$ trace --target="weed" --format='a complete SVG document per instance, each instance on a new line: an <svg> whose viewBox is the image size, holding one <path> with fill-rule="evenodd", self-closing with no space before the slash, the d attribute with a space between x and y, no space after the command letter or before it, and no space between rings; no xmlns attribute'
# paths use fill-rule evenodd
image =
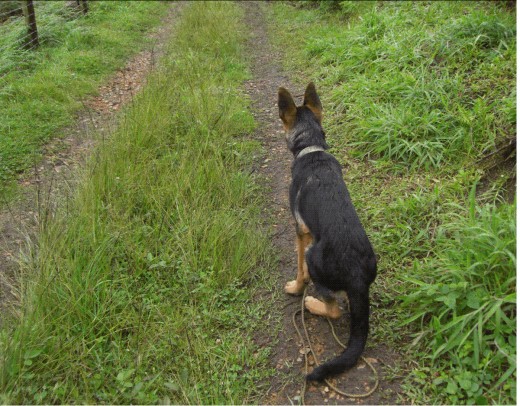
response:
<svg viewBox="0 0 520 406"><path fill-rule="evenodd" d="M516 395L515 377L516 373L516 287L515 220L514 205L493 206L489 205L478 207L475 200L475 190L473 187L467 214L453 218L451 222L445 222L437 238L436 255L424 261L415 261L413 277L407 278L414 286L411 292L403 298L403 304L412 308L412 316L402 323L407 324L416 319L421 320L421 332L416 334L415 344L422 343L431 350L426 352L433 363L447 369L427 382L431 385L445 386L449 403L488 403L493 399L514 399Z"/></svg>
<svg viewBox="0 0 520 406"><path fill-rule="evenodd" d="M494 148L497 143L513 131L516 119L504 110L499 100L512 100L509 95L515 73L515 19L510 13L482 5L476 8L471 4L463 2L409 3L392 2L383 4L366 2L353 3L341 2L349 19L347 25L327 13L321 17L320 26L306 33L302 58L307 66L316 69L315 76L332 89L329 103L335 107L330 131L349 135L343 141L362 157L376 157L390 160L405 169L426 168L442 168L449 164L462 165L476 155ZM299 10L308 18L316 11Z"/></svg>

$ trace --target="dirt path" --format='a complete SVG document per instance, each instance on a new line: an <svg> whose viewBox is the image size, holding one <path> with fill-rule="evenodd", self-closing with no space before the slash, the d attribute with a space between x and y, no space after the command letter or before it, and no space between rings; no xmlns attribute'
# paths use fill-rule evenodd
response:
<svg viewBox="0 0 520 406"><path fill-rule="evenodd" d="M273 235L275 245L280 254L280 268L273 270L279 274L278 289L282 290L286 281L294 279L296 272L295 236L293 222L289 209L288 194L292 156L287 150L276 102L278 86L289 88L293 95L302 95L304 88L296 88L282 72L280 57L269 43L265 15L262 8L267 6L256 2L245 2L246 18L252 34L248 47L251 54L252 67L254 78L247 82L247 90L253 101L255 117L259 125L255 135L263 144L266 151L266 155L260 169L261 174L268 179L271 190L269 197L269 204L276 219ZM292 315L300 306L301 298L284 295L278 306L284 311L283 320L283 330L279 335L274 350L272 365L277 372L270 382L271 386L261 403L272 404L280 404L299 403L305 368L304 351L293 326ZM385 365L392 367L396 354L380 343L369 342L369 346L363 355L376 367L380 377L380 385L376 392L367 398L361 399L348 398L336 394L324 386L312 384L308 389L304 399L307 404L394 404L398 402L399 385L385 378ZM334 342L326 321L308 314L306 317L313 346L321 360L328 359L341 351L340 347ZM339 388L349 393L364 393L373 383L372 371L361 361L356 367L335 379ZM346 343L348 336L348 320L343 318L334 323L338 336ZM309 294L313 294L313 289L310 285ZM342 308L346 302L342 299Z"/></svg>
<svg viewBox="0 0 520 406"><path fill-rule="evenodd" d="M92 150L96 140L109 134L116 124L118 112L133 99L146 82L146 78L155 68L159 59L164 52L166 43L172 32L175 19L182 4L174 3L160 25L149 34L150 41L142 51L132 57L123 68L114 74L98 91L98 95L88 98L83 102L84 108L78 113L74 125L63 130L64 137L54 140L42 148L43 157L32 169L19 180L20 190L17 198L9 202L1 201L0 216L0 326L9 304L18 302L18 294L14 276L19 269L18 258L20 250L35 236L42 221L53 213L55 206L69 195L74 188L78 169Z"/></svg>

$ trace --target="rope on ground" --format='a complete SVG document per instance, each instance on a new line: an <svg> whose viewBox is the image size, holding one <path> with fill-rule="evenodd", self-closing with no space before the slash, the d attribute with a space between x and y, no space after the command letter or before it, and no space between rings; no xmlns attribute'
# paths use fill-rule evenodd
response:
<svg viewBox="0 0 520 406"><path fill-rule="evenodd" d="M302 324L308 346L314 358L316 366L320 365L319 360L312 347L305 321L305 308L304 303L307 291L307 287L305 287L301 302L301 307L293 313L293 324L302 344L304 348L305 366L305 375L308 375L308 357L307 352L305 349L305 341L296 322L296 317L300 312L301 316L301 324ZM353 394L347 393L339 389L328 380L325 378L325 383L335 392L343 396L353 398L366 398L373 394L379 385L379 380L378 373L374 366L370 363L361 355L362 360L368 365L373 372L375 377L375 384L368 392L359 394ZM340 341L335 332L335 330L329 318L327 318L333 336L338 344L344 349L347 347ZM305 379L301 392L301 404L305 405L305 394L307 387L307 382Z"/></svg>

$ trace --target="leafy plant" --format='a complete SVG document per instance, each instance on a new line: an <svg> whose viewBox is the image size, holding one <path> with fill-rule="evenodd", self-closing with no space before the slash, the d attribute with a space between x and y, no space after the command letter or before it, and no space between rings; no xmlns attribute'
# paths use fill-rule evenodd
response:
<svg viewBox="0 0 520 406"><path fill-rule="evenodd" d="M415 261L412 276L406 278L412 285L410 293L403 297L403 304L413 309L413 315L402 323L407 324L414 320L421 320L421 332L417 334L416 344L423 343L423 347L434 364L449 365L450 373L443 373L432 381L434 386L445 382L450 402L462 402L476 403L490 400L490 392L498 392L503 399L510 397L513 401L516 397L514 381L516 373L516 246L515 205L504 205L497 207L489 205L477 207L474 188L469 200L469 210L465 216L457 216L452 222L444 224L437 238L436 256L425 261Z"/></svg>

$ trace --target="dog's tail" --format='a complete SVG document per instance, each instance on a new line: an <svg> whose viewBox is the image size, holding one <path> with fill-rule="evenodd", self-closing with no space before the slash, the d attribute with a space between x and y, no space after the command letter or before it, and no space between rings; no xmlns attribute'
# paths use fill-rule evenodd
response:
<svg viewBox="0 0 520 406"><path fill-rule="evenodd" d="M349 289L347 292L349 300L351 317L350 328L350 336L348 345L341 355L331 360L316 368L307 376L307 380L312 381L321 381L332 375L338 374L351 368L356 364L364 349L368 334L369 326L369 284L362 284L365 286L357 289Z"/></svg>

